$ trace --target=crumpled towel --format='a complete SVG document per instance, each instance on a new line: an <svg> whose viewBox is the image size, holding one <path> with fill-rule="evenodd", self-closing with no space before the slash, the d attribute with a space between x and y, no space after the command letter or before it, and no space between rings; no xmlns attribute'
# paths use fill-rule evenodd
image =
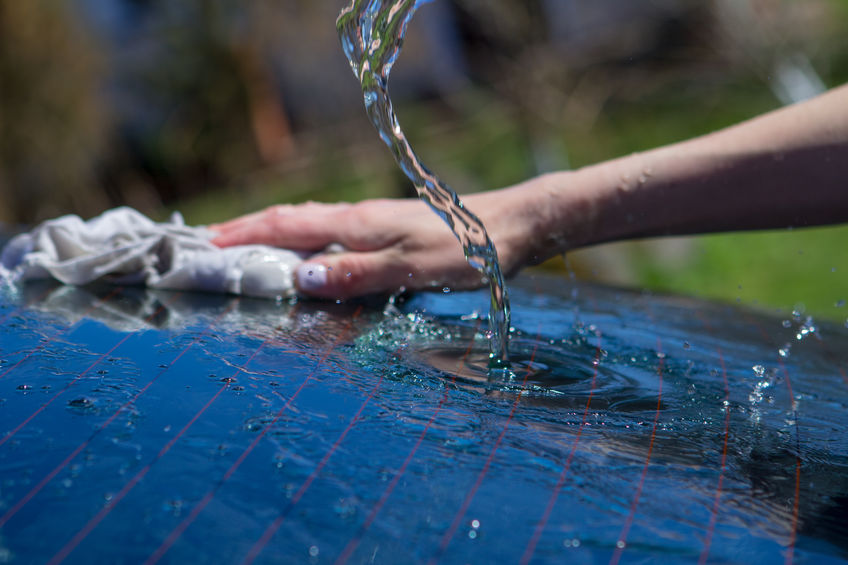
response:
<svg viewBox="0 0 848 565"><path fill-rule="evenodd" d="M100 281L123 285L145 285L152 288L194 290L274 298L294 293L293 273L305 257L299 253L263 245L248 245L220 248L209 242L216 234L204 227L186 226L181 215L176 212L167 223L156 223L134 209L120 206L86 222L73 214L46 221L29 232L14 237L3 249L0 259L0 278L17 284L28 280L54 278L66 284L79 285Z"/></svg>

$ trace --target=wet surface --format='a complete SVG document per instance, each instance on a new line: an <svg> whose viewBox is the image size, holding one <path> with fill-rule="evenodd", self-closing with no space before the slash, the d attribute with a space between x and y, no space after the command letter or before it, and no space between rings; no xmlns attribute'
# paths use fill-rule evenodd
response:
<svg viewBox="0 0 848 565"><path fill-rule="evenodd" d="M848 400L848 330L795 315L771 315L693 300L581 285L558 279L524 277L513 284L513 372L492 381L486 370L485 322L473 314L488 310L486 293L417 295L384 311L383 304L278 303L203 294L154 293L135 288L80 289L37 284L0 297L0 560L11 562L258 562L443 563L790 562L848 562L848 439L844 433Z"/></svg>

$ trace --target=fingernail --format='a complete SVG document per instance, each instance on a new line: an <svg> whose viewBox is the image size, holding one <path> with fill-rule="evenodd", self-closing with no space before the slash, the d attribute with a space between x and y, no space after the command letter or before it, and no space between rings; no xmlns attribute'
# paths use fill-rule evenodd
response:
<svg viewBox="0 0 848 565"><path fill-rule="evenodd" d="M297 268L296 275L299 288L305 291L311 291L318 290L324 287L327 281L327 269L325 265L314 263L303 263Z"/></svg>

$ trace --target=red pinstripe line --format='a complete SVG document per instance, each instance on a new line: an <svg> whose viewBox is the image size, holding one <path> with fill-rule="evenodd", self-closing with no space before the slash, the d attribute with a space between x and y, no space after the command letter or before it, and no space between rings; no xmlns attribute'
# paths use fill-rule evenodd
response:
<svg viewBox="0 0 848 565"><path fill-rule="evenodd" d="M445 533L442 538L436 553L429 561L429 565L435 565L445 552L461 521L467 511L489 468L502 441L505 436L511 421L517 409L521 397L521 393L517 394L506 422L474 484L467 494L461 506L449 528ZM530 366L534 361L538 346L539 336L537 331L536 344L531 355ZM521 387L525 386L531 370L529 367L524 376Z"/></svg>
<svg viewBox="0 0 848 565"><path fill-rule="evenodd" d="M214 497L217 492L224 483L228 481L269 430L273 427L300 393L314 376L335 348L349 331L354 321L360 314L362 306L354 314L345 330L339 334L334 343L330 346L292 396L287 399L284 405L276 414L272 421L265 426L222 477L216 486L206 493L185 519L175 527L153 554L145 561L145 565L152 565L158 562L181 536Z"/></svg>
<svg viewBox="0 0 848 565"><path fill-rule="evenodd" d="M80 320L63 330L53 336L45 341L37 347L29 352L26 356L19 360L16 364L9 368L0 375L0 379L2 379L36 353L42 350L50 344L54 342L58 337L69 333L80 324L81 321L91 312L98 307L104 304L116 294L123 290L123 287L117 287L105 297L101 299L96 300L88 309L84 311Z"/></svg>
<svg viewBox="0 0 848 565"><path fill-rule="evenodd" d="M717 483L713 506L705 540L703 549L699 559L699 565L704 565L709 555L712 541L716 525L726 466L729 435L730 411L729 403L730 397L729 385L725 363L721 347L716 348L721 368L725 395L724 399L725 405L725 415L722 452L719 478ZM714 330L709 322L698 309L695 313L701 323L707 330L710 334L714 334Z"/></svg>
<svg viewBox="0 0 848 565"><path fill-rule="evenodd" d="M115 507L149 471L153 464L163 457L173 446L225 390L229 387L230 383L224 383L215 394L171 440L158 452L156 456L131 479L94 517L90 519L83 528L50 559L49 564L55 565L63 561Z"/></svg>
<svg viewBox="0 0 848 565"><path fill-rule="evenodd" d="M704 565L707 561L717 521L717 517L719 508L727 457L729 432L730 412L729 400L730 396L729 386L723 353L720 347L717 350L721 367L725 394L725 416L723 442L720 471L711 516L703 549L699 559L699 565Z"/></svg>
<svg viewBox="0 0 848 565"><path fill-rule="evenodd" d="M799 517L800 489L801 463L800 452L800 436L798 420L793 389L788 371L784 363L782 358L778 355L778 362L784 375L790 400L790 406L793 413L794 425L796 433L796 454L795 477L793 508L790 537L785 560L786 565L790 565L794 560L794 549L796 540ZM760 323L746 315L749 322L753 324L758 330L763 338L768 341L772 341Z"/></svg>
<svg viewBox="0 0 848 565"><path fill-rule="evenodd" d="M242 562L246 565L251 564L275 534L292 508L296 505L342 442L349 432L359 420L362 413L381 385L384 376L381 376L368 395L351 421L309 476L300 487L286 507L266 529L261 537L252 547Z"/></svg>
<svg viewBox="0 0 848 565"><path fill-rule="evenodd" d="M791 385L789 373L782 359L778 358L779 364L784 374L790 398L790 403L793 413L794 425L796 433L796 457L794 494L792 520L790 536L785 562L788 565L792 564L794 560L794 549L796 540L799 517L800 489L801 464L800 453L800 436L798 420L793 390Z"/></svg>
<svg viewBox="0 0 848 565"><path fill-rule="evenodd" d="M346 563L361 541L365 533L369 529L377 515L383 507L418 450L429 430L441 411L448 398L448 388L445 386L445 390L436 409L420 434L415 444L397 472L369 513L356 535L352 538L336 561L335 565L342 565ZM474 337L472 337L464 354L457 366L457 371L469 356L474 344ZM455 373L449 382L453 385L458 377ZM476 334L480 321L478 320L474 333Z"/></svg>
<svg viewBox="0 0 848 565"><path fill-rule="evenodd" d="M542 516L537 524L533 534L525 549L520 561L521 565L526 565L530 560L534 553L539 540L547 524L560 492L563 487L584 428L587 420L598 374L601 352L601 336L599 332L598 337L597 351L595 359L596 363L591 384L590 393L586 403L584 413L570 452Z"/></svg>
<svg viewBox="0 0 848 565"><path fill-rule="evenodd" d="M661 407L663 377L664 359L665 358L661 357L658 365L657 372L659 379L659 387L656 411L652 429L648 452L634 499L631 505L630 512L620 534L616 545L616 549L610 561L610 565L617 565L623 552L628 534L633 522L650 463ZM662 353L662 346L658 336L657 341L658 352Z"/></svg>
<svg viewBox="0 0 848 565"><path fill-rule="evenodd" d="M847 386L848 384L848 373L847 375L845 369L839 368L839 370L844 381Z"/></svg>
<svg viewBox="0 0 848 565"><path fill-rule="evenodd" d="M141 481L153 465L170 450L173 446L228 387L231 383L227 382L219 388L216 393L194 416L157 454L154 458L131 479L125 485L120 492L113 497L94 517L90 519L82 529L54 555L48 563L51 565L55 565L63 561L91 532L134 487L137 483ZM210 325L203 333L194 338L191 342L160 374L172 366L187 352L189 348L200 340L212 326ZM234 307L235 301L214 320L218 320ZM235 373L238 374L241 369Z"/></svg>

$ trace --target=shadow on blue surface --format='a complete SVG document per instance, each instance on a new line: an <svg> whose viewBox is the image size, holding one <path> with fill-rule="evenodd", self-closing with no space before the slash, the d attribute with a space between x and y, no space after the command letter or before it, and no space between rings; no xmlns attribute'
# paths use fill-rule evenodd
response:
<svg viewBox="0 0 848 565"><path fill-rule="evenodd" d="M151 292L135 288L75 288L36 284L0 297L0 559L12 562L349 562L353 563L476 562L591 563L614 562L844 562L848 553L848 439L844 435L848 389L848 331L796 315L783 319L729 306L527 276L513 282L515 373L495 383L483 372L486 346L477 312L486 312L485 293L417 295L397 305L298 302L293 304L212 295Z"/></svg>

